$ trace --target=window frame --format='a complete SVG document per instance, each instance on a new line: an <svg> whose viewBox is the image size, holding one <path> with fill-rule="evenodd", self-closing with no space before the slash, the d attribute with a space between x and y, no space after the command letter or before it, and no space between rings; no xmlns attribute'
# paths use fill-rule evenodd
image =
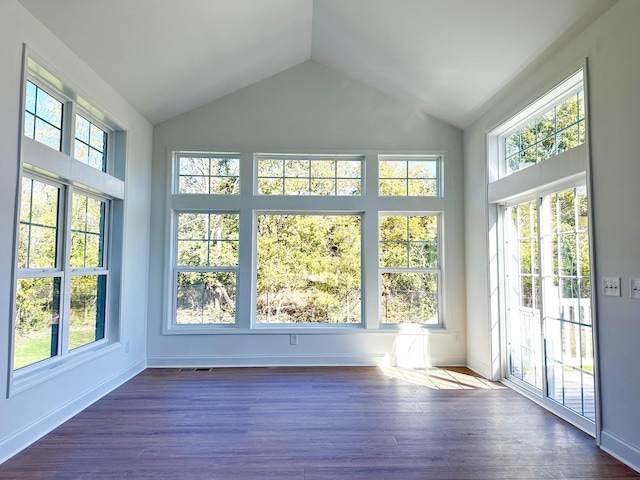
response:
<svg viewBox="0 0 640 480"><path fill-rule="evenodd" d="M441 150L341 150L307 149L302 150L225 147L217 146L199 151L187 146L168 146L166 152L167 172L165 213L165 252L167 269L164 278L164 292L162 335L217 334L260 334L283 333L338 334L357 331L368 332L401 330L402 325L381 325L379 316L380 302L380 289L378 257L378 218L380 212L409 212L424 215L440 215L438 318L438 325L411 324L435 332L447 332L446 297L447 276L445 272L446 252L444 239L447 228L446 214L449 203L445 195L445 176L448 152ZM257 267L257 215L262 214L348 214L360 215L362 219L361 276L361 324L263 324L256 321ZM239 259L236 296L243 301L237 301L236 324L180 325L176 323L175 306L176 226L174 218L177 211L187 211L200 213L239 212ZM314 195L262 195L257 192L258 158L268 155L281 156L286 154L287 158L300 157L361 158L361 196ZM240 195L208 194L176 194L176 155L186 152L195 156L211 154L238 154L240 158ZM379 156L435 159L439 162L440 196L401 197L381 196L378 191L378 174Z"/></svg>
<svg viewBox="0 0 640 480"><path fill-rule="evenodd" d="M120 309L122 265L122 242L124 222L124 203L127 131L116 122L103 108L87 100L62 76L25 45L23 60L23 78L20 98L21 108L18 120L21 134L19 142L20 158L17 182L18 190L16 202L17 210L14 226L14 264L11 294L11 331L9 368L8 397L17 394L80 364L121 347L120 340ZM19 278L38 277L38 273L18 268L18 249L20 234L20 215L22 199L22 183L25 178L52 184L59 188L58 243L58 263L53 275L61 278L60 330L57 355L14 369L17 295L17 283ZM104 308L102 338L68 350L70 310L68 305L71 293L70 288L72 278L82 275L104 276ZM72 199L75 193L104 202L102 265L98 267L72 268L70 264ZM59 151L25 135L26 101L27 81L63 103L61 151ZM80 114L106 133L106 171L101 171L73 157L76 113Z"/></svg>

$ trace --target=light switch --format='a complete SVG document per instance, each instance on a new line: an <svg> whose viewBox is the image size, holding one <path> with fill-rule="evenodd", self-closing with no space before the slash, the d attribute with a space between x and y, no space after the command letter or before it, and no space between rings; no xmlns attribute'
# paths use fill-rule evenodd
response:
<svg viewBox="0 0 640 480"><path fill-rule="evenodd" d="M633 278L633 277L629 279L629 288L630 298L633 298L640 299L640 278Z"/></svg>
<svg viewBox="0 0 640 480"><path fill-rule="evenodd" d="M618 297L621 295L620 286L620 277L603 277L603 295L608 296L614 296Z"/></svg>

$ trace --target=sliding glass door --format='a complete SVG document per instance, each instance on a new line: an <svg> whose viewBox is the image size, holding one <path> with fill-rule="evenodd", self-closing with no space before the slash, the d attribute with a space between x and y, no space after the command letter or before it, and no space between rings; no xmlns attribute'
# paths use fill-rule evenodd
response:
<svg viewBox="0 0 640 480"><path fill-rule="evenodd" d="M505 327L508 364L508 378L548 402L565 410L568 416L576 416L595 422L593 355L587 200L585 187L579 186L504 208L503 222L504 229Z"/></svg>

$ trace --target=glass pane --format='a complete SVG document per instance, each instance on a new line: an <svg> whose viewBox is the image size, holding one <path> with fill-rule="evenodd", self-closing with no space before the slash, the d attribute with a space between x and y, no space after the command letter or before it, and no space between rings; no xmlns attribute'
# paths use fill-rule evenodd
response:
<svg viewBox="0 0 640 480"><path fill-rule="evenodd" d="M74 158L84 163L89 163L89 147L85 144L76 140L74 148Z"/></svg>
<svg viewBox="0 0 640 480"><path fill-rule="evenodd" d="M201 176L179 176L179 193L190 194L209 194L209 177Z"/></svg>
<svg viewBox="0 0 640 480"><path fill-rule="evenodd" d="M79 115L76 115L76 120L75 137L82 142L88 146L90 139L90 122Z"/></svg>
<svg viewBox="0 0 640 480"><path fill-rule="evenodd" d="M90 146L103 153L106 149L105 147L106 135L104 131L91 123L90 128Z"/></svg>
<svg viewBox="0 0 640 480"><path fill-rule="evenodd" d="M437 177L437 161L426 161L423 160L419 161L408 161L408 178L412 179L433 179Z"/></svg>
<svg viewBox="0 0 640 480"><path fill-rule="evenodd" d="M200 175L209 176L210 172L210 158L202 158L180 157L179 160L179 175L185 175L189 176L194 175Z"/></svg>
<svg viewBox="0 0 640 480"><path fill-rule="evenodd" d="M382 293L381 300L381 322L386 323L417 323L433 325L438 325L438 275L434 273L382 273L381 278Z"/></svg>
<svg viewBox="0 0 640 480"><path fill-rule="evenodd" d="M389 161L381 160L379 163L379 178L382 179L386 178L405 179L407 178L407 161Z"/></svg>
<svg viewBox="0 0 640 480"><path fill-rule="evenodd" d="M26 84L25 108L26 111L32 113L30 114L35 114L36 98L36 91L37 87L31 82L27 81Z"/></svg>
<svg viewBox="0 0 640 480"><path fill-rule="evenodd" d="M100 200L76 193L72 199L72 209L71 224L72 240L70 258L70 267L75 268L96 268L103 267L104 224L105 226L106 203Z"/></svg>
<svg viewBox="0 0 640 480"><path fill-rule="evenodd" d="M560 105L556 107L557 129L561 130L578 122L578 112L577 95L572 96Z"/></svg>
<svg viewBox="0 0 640 480"><path fill-rule="evenodd" d="M408 196L437 196L437 180L408 180Z"/></svg>
<svg viewBox="0 0 640 480"><path fill-rule="evenodd" d="M69 350L103 339L105 334L106 289L107 275L83 275L81 276L72 276L71 281L70 312Z"/></svg>
<svg viewBox="0 0 640 480"><path fill-rule="evenodd" d="M336 161L320 160L312 160L310 166L311 164L311 177L318 178L336 178Z"/></svg>
<svg viewBox="0 0 640 480"><path fill-rule="evenodd" d="M26 136L33 139L35 135L35 116L29 113L25 113L25 117L24 134Z"/></svg>
<svg viewBox="0 0 640 480"><path fill-rule="evenodd" d="M287 177L308 178L310 175L310 166L308 160L289 160L285 160L285 176Z"/></svg>
<svg viewBox="0 0 640 480"><path fill-rule="evenodd" d="M437 242L410 242L409 247L409 268L438 268L438 247Z"/></svg>
<svg viewBox="0 0 640 480"><path fill-rule="evenodd" d="M282 178L260 178L258 181L258 193L262 195L284 195L284 182Z"/></svg>
<svg viewBox="0 0 640 480"><path fill-rule="evenodd" d="M235 272L177 272L176 324L235 324L235 306L236 276Z"/></svg>
<svg viewBox="0 0 640 480"><path fill-rule="evenodd" d="M515 133L510 135L505 139L505 157L511 157L516 154L520 151L520 138L519 131Z"/></svg>
<svg viewBox="0 0 640 480"><path fill-rule="evenodd" d="M361 180L351 180L337 179L337 195L346 196L357 196L361 194Z"/></svg>
<svg viewBox="0 0 640 480"><path fill-rule="evenodd" d="M212 158L211 161L211 175L215 177L216 176L230 176L237 177L239 174L239 158Z"/></svg>
<svg viewBox="0 0 640 480"><path fill-rule="evenodd" d="M211 177L209 193L214 194L239 194L239 186L240 184L238 175L235 177Z"/></svg>
<svg viewBox="0 0 640 480"><path fill-rule="evenodd" d="M37 88L36 106L36 110L35 112L36 116L61 130L62 116L62 103L57 100L40 88Z"/></svg>
<svg viewBox="0 0 640 480"><path fill-rule="evenodd" d="M337 161L337 176L341 178L361 178L361 161Z"/></svg>
<svg viewBox="0 0 640 480"><path fill-rule="evenodd" d="M336 195L336 180L322 179L312 179L310 187L310 193L314 195Z"/></svg>
<svg viewBox="0 0 640 480"><path fill-rule="evenodd" d="M104 153L94 149L95 148L89 148L89 158L88 165L99 170L104 171L105 169L105 157Z"/></svg>
<svg viewBox="0 0 640 480"><path fill-rule="evenodd" d="M361 219L358 215L259 215L257 227L257 323L361 323Z"/></svg>
<svg viewBox="0 0 640 480"><path fill-rule="evenodd" d="M204 214L178 213L178 222L177 263L180 266L234 266L238 264L238 238L239 218L238 214Z"/></svg>
<svg viewBox="0 0 640 480"><path fill-rule="evenodd" d="M285 195L305 195L309 194L309 179L285 178L285 189L284 191Z"/></svg>
<svg viewBox="0 0 640 480"><path fill-rule="evenodd" d="M557 149L558 153L568 150L577 146L580 144L579 139L579 128L577 124L571 127L558 133L557 138Z"/></svg>
<svg viewBox="0 0 640 480"><path fill-rule="evenodd" d="M380 267L387 268L405 268L409 266L409 256L407 248L407 242L385 242L381 241L379 245L380 251L379 257Z"/></svg>
<svg viewBox="0 0 640 480"><path fill-rule="evenodd" d="M258 159L258 177L280 177L284 176L284 160L278 159Z"/></svg>
<svg viewBox="0 0 640 480"><path fill-rule="evenodd" d="M57 232L59 189L51 185L24 177L22 181L20 231L18 254L20 268L55 268L57 264Z"/></svg>
<svg viewBox="0 0 640 480"><path fill-rule="evenodd" d="M397 180L379 179L379 194L383 196L407 196L407 180Z"/></svg>
<svg viewBox="0 0 640 480"><path fill-rule="evenodd" d="M39 142L49 147L59 151L61 148L61 130L44 121L37 117L36 116L35 125L35 132L34 139Z"/></svg>
<svg viewBox="0 0 640 480"><path fill-rule="evenodd" d="M13 368L15 370L51 357L58 354L58 328L60 309L60 277L41 277L39 278L22 278L17 281L14 356Z"/></svg>

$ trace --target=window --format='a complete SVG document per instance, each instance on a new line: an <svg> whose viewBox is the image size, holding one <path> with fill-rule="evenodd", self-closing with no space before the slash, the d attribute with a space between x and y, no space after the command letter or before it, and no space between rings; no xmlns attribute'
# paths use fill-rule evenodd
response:
<svg viewBox="0 0 640 480"><path fill-rule="evenodd" d="M352 196L361 195L362 188L361 179L362 156L282 155L257 155L257 161L258 167L257 190L260 195L323 195Z"/></svg>
<svg viewBox="0 0 640 480"><path fill-rule="evenodd" d="M315 323L338 324L361 323L361 218L356 215L270 215L258 215L257 226L257 323Z"/></svg>
<svg viewBox="0 0 640 480"><path fill-rule="evenodd" d="M177 267L175 271L176 297L176 324L235 324L236 301L235 296L238 259L238 214L206 213L197 213L177 212Z"/></svg>
<svg viewBox="0 0 640 480"><path fill-rule="evenodd" d="M412 154L369 152L357 153L252 153L176 151L170 160L174 178L167 204L171 222L169 258L172 275L167 281L168 313L164 333L201 333L291 327L299 328L374 329L408 323L432 327L443 327L442 294L442 249L440 232L445 204L441 187L442 154ZM385 184L384 190L401 192L381 196L376 186ZM368 172L370 189L364 189Z"/></svg>
<svg viewBox="0 0 640 480"><path fill-rule="evenodd" d="M439 196L439 176L440 161L438 157L402 156L396 156L382 155L379 162L379 195L384 196Z"/></svg>
<svg viewBox="0 0 640 480"><path fill-rule="evenodd" d="M107 133L102 129L80 115L76 115L75 137L74 158L95 168L102 171L106 171L107 147Z"/></svg>
<svg viewBox="0 0 640 480"><path fill-rule="evenodd" d="M186 153L181 153L176 156L177 179L176 192L182 194L239 194L239 158L237 154L200 154L194 155Z"/></svg>
<svg viewBox="0 0 640 480"><path fill-rule="evenodd" d="M439 284L438 227L438 220L437 216L419 215L382 215L380 219L379 236L379 259L381 291L381 318L383 323L411 323L438 324L438 288Z"/></svg>
<svg viewBox="0 0 640 480"><path fill-rule="evenodd" d="M594 431L595 411L595 396L594 392L590 262L588 233L587 168L586 101L581 70L551 90L488 136L490 159L488 197L494 208L499 228L489 228L495 234L498 274L492 276L492 289L500 298L500 311L493 314L499 319L505 377L515 385L540 398L541 403L587 431Z"/></svg>
<svg viewBox="0 0 640 480"><path fill-rule="evenodd" d="M24 86L24 112L20 206L17 238L13 359L14 380L20 380L39 370L39 365L44 362L49 373L57 361L69 358L78 350L87 351L116 340L119 296L119 274L113 275L109 267L121 260L121 250L111 247L113 239L121 238L124 182L106 171L123 170L124 156L107 147L118 133L114 128L105 126L110 121L70 89L53 87L64 84L29 56L28 61L28 78ZM38 147L39 142L58 152Z"/></svg>
<svg viewBox="0 0 640 480"><path fill-rule="evenodd" d="M27 81L25 92L25 112L24 135L56 150L60 151L62 147L62 125L63 103L55 98L47 92L30 81Z"/></svg>
<svg viewBox="0 0 640 480"><path fill-rule="evenodd" d="M516 127L510 129L500 137L503 144L504 156L503 170L505 175L522 170L584 143L586 139L586 127L584 97L584 91L582 83L582 72L578 73L558 87L563 89L562 93L551 92L552 100L549 106L543 106L525 120L518 123Z"/></svg>

